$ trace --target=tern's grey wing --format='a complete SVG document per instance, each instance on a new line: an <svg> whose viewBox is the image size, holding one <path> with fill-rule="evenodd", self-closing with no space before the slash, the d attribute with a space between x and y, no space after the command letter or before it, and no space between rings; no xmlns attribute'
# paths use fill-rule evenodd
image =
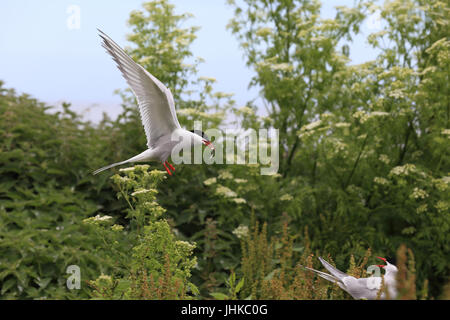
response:
<svg viewBox="0 0 450 320"><path fill-rule="evenodd" d="M170 91L155 77L138 64L121 48L110 38L99 29L100 36L103 40L102 45L112 57L137 99L142 121L147 139L147 144L149 148L154 147L155 142L162 136L170 134L180 127L176 114L173 97Z"/></svg>
<svg viewBox="0 0 450 320"><path fill-rule="evenodd" d="M349 277L349 275L337 269L330 264L322 258L320 256L319 259L322 264L332 275L341 280L345 277Z"/></svg>
<svg viewBox="0 0 450 320"><path fill-rule="evenodd" d="M347 291L354 299L361 299L374 300L377 298L381 285L381 277L356 278L350 276L343 279L344 284L346 285ZM380 297L382 300L384 297L384 293Z"/></svg>

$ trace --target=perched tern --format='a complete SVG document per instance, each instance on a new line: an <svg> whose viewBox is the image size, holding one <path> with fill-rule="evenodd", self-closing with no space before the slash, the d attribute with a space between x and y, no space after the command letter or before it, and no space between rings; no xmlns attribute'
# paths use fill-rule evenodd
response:
<svg viewBox="0 0 450 320"><path fill-rule="evenodd" d="M305 268L316 273L321 277L327 280L338 284L340 288L347 292L355 299L376 300L382 284L382 280L381 276L374 276L366 278L356 278L345 273L335 268L321 257L318 258L322 264L330 273L330 274L306 267ZM387 263L384 265L378 265L376 266L385 269L384 281L384 285L387 289L390 299L394 299L397 297L396 278L398 268L394 265L389 263L385 258L377 257ZM386 293L382 292L379 297L381 299L386 299Z"/></svg>
<svg viewBox="0 0 450 320"><path fill-rule="evenodd" d="M179 123L176 114L173 96L170 90L166 87L160 81L132 59L127 53L108 36L99 29L99 35L102 39L102 45L112 57L136 97L147 140L148 149L141 153L127 160L109 165L101 168L93 172L94 175L113 167L124 164L129 163L151 161L161 161L169 175L176 170L167 160L175 146L180 143L182 148L203 144L215 150L212 144L204 133L196 130L188 131L182 128Z"/></svg>

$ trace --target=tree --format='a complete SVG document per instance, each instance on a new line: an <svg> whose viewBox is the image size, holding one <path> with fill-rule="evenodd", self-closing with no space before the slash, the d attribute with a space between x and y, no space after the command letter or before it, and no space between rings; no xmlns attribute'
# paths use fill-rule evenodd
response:
<svg viewBox="0 0 450 320"><path fill-rule="evenodd" d="M250 85L259 87L270 119L269 125L280 130L280 147L281 170L283 174L292 173L293 161L301 143L298 133L303 126L315 118L318 114L328 110L333 110L337 92L333 81L344 70L347 58L337 50L339 42L344 38L350 38L352 31L358 32L360 22L364 17L361 5L351 11L341 7L335 20L327 20L320 18L320 2L315 0L295 1L270 1L246 0L244 8L232 1L227 2L235 8L235 15L228 27L236 35L245 54L247 64L255 70L255 74Z"/></svg>
<svg viewBox="0 0 450 320"><path fill-rule="evenodd" d="M272 126L280 129L281 156L283 163L281 169L285 179L280 180L280 189L292 196L294 204L290 207L298 232L308 225L314 248L324 252L357 253L362 257L362 248L367 247L394 255L395 249L403 242L414 250L420 270L419 285L427 278L432 279L433 294L438 295L440 283L448 272L448 233L450 222L448 212L448 151L444 146L448 143L449 96L448 81L448 5L439 1L386 1L382 7L370 2L357 2L354 8L338 7L335 18L324 20L319 17L320 5L318 1L281 1L247 0L237 4L233 1L228 1L235 9L235 16L228 26L239 40L248 64L256 71L251 84L261 87L261 96L267 107L269 121L256 120L255 126ZM358 65L351 65L345 54L348 48L345 43L359 32L359 26L366 16L378 10L386 23L386 28L368 36L369 43L380 51L378 59ZM433 260L428 259L432 251Z"/></svg>

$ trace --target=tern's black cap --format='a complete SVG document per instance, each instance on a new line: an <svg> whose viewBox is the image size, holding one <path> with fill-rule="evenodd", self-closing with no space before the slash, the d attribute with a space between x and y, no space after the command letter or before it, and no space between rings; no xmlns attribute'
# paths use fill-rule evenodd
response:
<svg viewBox="0 0 450 320"><path fill-rule="evenodd" d="M209 138L203 131L199 130L190 130L190 132L192 132L200 136L205 139L209 140Z"/></svg>

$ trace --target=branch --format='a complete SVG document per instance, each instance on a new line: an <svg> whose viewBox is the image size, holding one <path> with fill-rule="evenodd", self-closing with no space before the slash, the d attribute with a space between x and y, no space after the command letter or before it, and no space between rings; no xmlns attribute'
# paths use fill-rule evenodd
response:
<svg viewBox="0 0 450 320"><path fill-rule="evenodd" d="M286 168L284 171L283 175L286 176L286 174L288 171L294 155L300 141L300 139L298 135L296 135L296 138L293 146L288 156L286 164Z"/></svg>
<svg viewBox="0 0 450 320"><path fill-rule="evenodd" d="M343 189L345 190L349 184L354 173L360 160L362 154L365 148L368 138L369 135L367 133L366 136L361 147L361 149L356 160L354 164L351 172L345 184Z"/></svg>
<svg viewBox="0 0 450 320"><path fill-rule="evenodd" d="M397 166L401 165L404 159L407 149L409 138L411 133L413 129L413 125L411 120L409 123L408 129L407 129L405 138L404 145L403 149L400 151L399 158L397 162Z"/></svg>

